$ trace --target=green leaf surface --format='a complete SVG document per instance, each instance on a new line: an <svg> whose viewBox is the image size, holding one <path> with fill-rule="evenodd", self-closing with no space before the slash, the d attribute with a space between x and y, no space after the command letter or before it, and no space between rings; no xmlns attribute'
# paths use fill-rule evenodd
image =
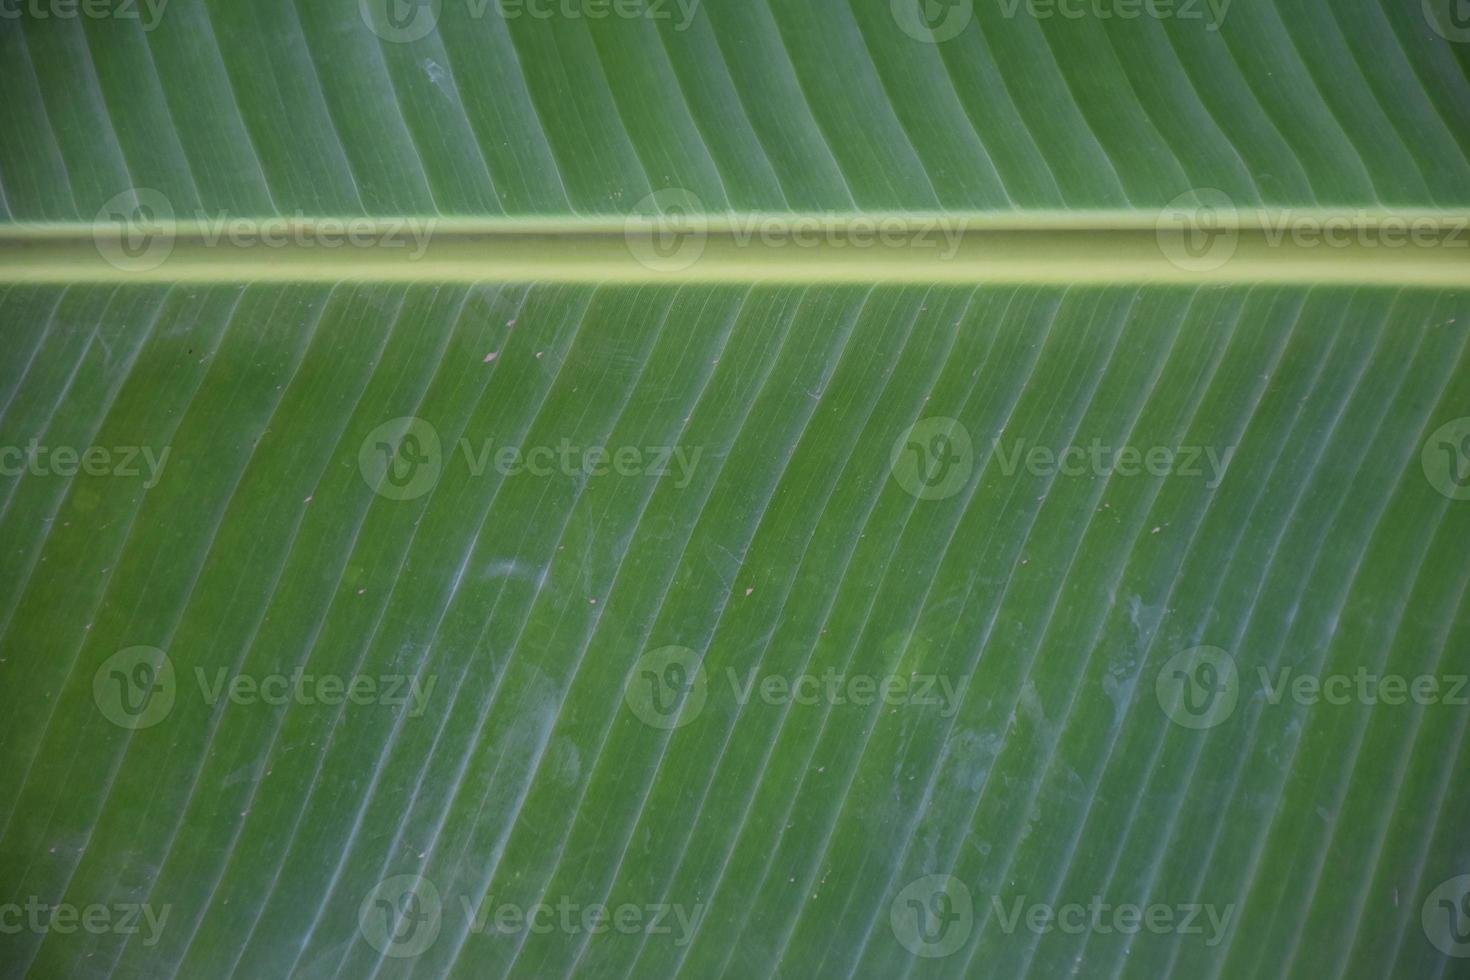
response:
<svg viewBox="0 0 1470 980"><path fill-rule="evenodd" d="M1470 954L1470 554L1470 28L1453 2L862 1L160 0L135 6L30 1L0 26L0 569L0 977L442 977L1459 977Z"/></svg>
<svg viewBox="0 0 1470 980"><path fill-rule="evenodd" d="M711 212L1155 209L1193 188L1218 188L1242 207L1383 206L1462 208L1470 203L1470 90L1465 43L1470 34L1450 0L1341 2L1028 0L754 3L722 0L374 0L325 2L141 0L132 17L8 18L0 27L8 97L0 111L5 207L15 221L91 221L129 187L160 189L180 214L465 215L627 214L649 191L680 187Z"/></svg>

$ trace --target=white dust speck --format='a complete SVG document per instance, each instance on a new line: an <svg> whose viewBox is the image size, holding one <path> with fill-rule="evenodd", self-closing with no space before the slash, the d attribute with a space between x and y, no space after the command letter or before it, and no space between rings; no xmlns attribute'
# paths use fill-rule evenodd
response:
<svg viewBox="0 0 1470 980"><path fill-rule="evenodd" d="M447 87L448 75L445 69L432 59L425 59L420 66L433 84L445 95L451 94Z"/></svg>

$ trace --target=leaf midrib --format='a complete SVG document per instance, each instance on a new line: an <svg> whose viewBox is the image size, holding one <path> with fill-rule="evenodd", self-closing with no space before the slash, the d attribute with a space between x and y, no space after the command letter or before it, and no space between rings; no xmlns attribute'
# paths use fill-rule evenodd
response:
<svg viewBox="0 0 1470 980"><path fill-rule="evenodd" d="M497 219L421 216L322 218L218 215L151 226L168 247L155 265L119 267L102 254L125 233L122 224L17 224L0 227L0 282L274 282L433 281L907 283L1285 283L1449 287L1470 285L1470 211L1313 210L1245 211L1216 215L1210 228L1229 238L1219 262L1178 261L1186 239L1198 249L1204 240L1175 216L1142 211L1024 213L733 214L682 216L673 219L536 217ZM646 242L671 230L689 247L672 261L647 260ZM344 228L370 244L343 244Z"/></svg>

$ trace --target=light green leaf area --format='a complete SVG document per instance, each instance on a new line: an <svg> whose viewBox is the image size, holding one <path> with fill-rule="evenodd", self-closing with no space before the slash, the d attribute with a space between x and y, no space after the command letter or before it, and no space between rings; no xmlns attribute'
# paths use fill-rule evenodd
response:
<svg viewBox="0 0 1470 980"><path fill-rule="evenodd" d="M1131 4L1120 0L577 0L142 0L135 5L31 0L0 17L0 978L374 978L1461 977L1470 951L1470 124L1470 22L1451 0L1206 0Z"/></svg>
<svg viewBox="0 0 1470 980"><path fill-rule="evenodd" d="M1191 189L1216 188L1242 207L1380 206L1464 208L1470 200L1470 25L1453 0L1294 2L1255 0L987 0L766 3L741 0L272 0L139 0L134 18L5 19L0 36L7 96L0 108L0 163L7 209L15 221L92 221L119 192L134 187L164 191L178 215L626 214L650 191L678 187L711 212L1158 208Z"/></svg>
<svg viewBox="0 0 1470 980"><path fill-rule="evenodd" d="M1465 298L1416 292L1279 290L426 287L9 290L3 300L19 353L5 376L5 441L104 447L118 470L125 445L170 449L160 470L61 477L57 461L5 483L3 746L1 863L8 894L169 909L158 933L6 936L10 963L43 976L689 975L1055 975L1078 963L1087 975L1431 975L1447 963L1420 927L1423 897L1465 863L1464 690L1388 704L1281 696L1280 677L1355 675L1446 678L1466 670L1466 491L1453 420L1470 402ZM1169 931L1031 931L1014 909L1094 899L1172 914ZM431 882L440 911L412 928L373 932L373 889L403 874ZM915 922L902 890L937 873L963 884L967 919ZM669 907L668 931L583 927L583 909ZM496 914L569 902L573 928L496 930ZM360 703L321 703L327 678L370 678ZM1034 455L1133 446L1154 459ZM163 663L135 646L167 652L169 684L140 686ZM302 674L285 698L266 678Z"/></svg>

